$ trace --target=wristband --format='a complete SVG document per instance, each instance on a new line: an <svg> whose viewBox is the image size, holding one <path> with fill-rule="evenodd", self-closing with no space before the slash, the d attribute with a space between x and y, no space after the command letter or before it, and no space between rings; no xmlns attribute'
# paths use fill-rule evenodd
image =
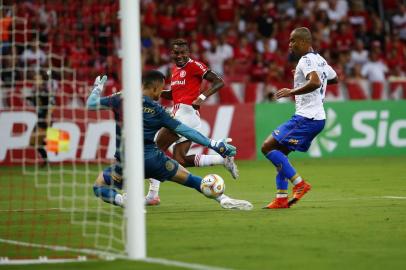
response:
<svg viewBox="0 0 406 270"><path fill-rule="evenodd" d="M200 93L199 98L204 101L207 97L203 94L201 94Z"/></svg>
<svg viewBox="0 0 406 270"><path fill-rule="evenodd" d="M213 148L216 144L216 141L212 139L210 139L210 142L208 146L209 148Z"/></svg>

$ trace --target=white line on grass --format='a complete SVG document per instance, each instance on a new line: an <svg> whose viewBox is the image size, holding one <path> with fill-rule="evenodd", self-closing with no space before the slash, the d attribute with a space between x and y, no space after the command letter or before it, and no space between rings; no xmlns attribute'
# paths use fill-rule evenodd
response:
<svg viewBox="0 0 406 270"><path fill-rule="evenodd" d="M29 208L23 209L0 209L0 213L3 212L31 212L52 211L71 211L76 212L95 211L99 209L100 208L93 207L95 208L80 209L64 208L41 208L33 209ZM372 197L365 197L343 198L332 198L320 200L308 199L307 198L306 202L323 202L338 201L359 200L383 199L402 200L406 200L406 196L374 196ZM190 212L186 211L182 210L182 212ZM196 209L195 211L189 211L191 212L196 212ZM171 213L166 211L165 213ZM219 211L224 211L222 210L216 210ZM212 211L214 210L209 210Z"/></svg>
<svg viewBox="0 0 406 270"><path fill-rule="evenodd" d="M403 200L406 199L406 197L398 196L383 196L380 198L389 199L399 199Z"/></svg>
<svg viewBox="0 0 406 270"><path fill-rule="evenodd" d="M170 260L159 258L147 258L143 260L141 260L147 262L154 263L171 266L175 266L192 269L195 270L231 270L230 268L226 268L216 267L198 264L181 262L179 261Z"/></svg>
<svg viewBox="0 0 406 270"><path fill-rule="evenodd" d="M337 198L319 199L306 199L305 203L306 202L333 202L340 201L359 200L381 200L385 199L394 200L402 200L406 199L406 197L398 196L377 196L365 197L359 196L361 197L355 197L345 198L347 197Z"/></svg>
<svg viewBox="0 0 406 270"><path fill-rule="evenodd" d="M63 246L58 246L39 244L31 243L0 238L0 243L4 243L21 246L30 247L41 248L53 250L58 251L64 251L75 252L83 254L92 255L98 256L104 259L110 260L117 259L128 259L128 257L123 254L115 254L99 250L89 249L72 248ZM148 257L140 261L170 266L175 266L195 270L232 270L229 268L224 268L204 265L184 262L159 258L152 258ZM86 261L86 258L81 257L77 260L69 259L45 260L44 257L39 258L39 260L13 260L6 258L2 257L0 261L0 265L20 264L57 263L63 263L75 261Z"/></svg>
<svg viewBox="0 0 406 270"><path fill-rule="evenodd" d="M93 207L95 208L78 209L68 208L60 208L57 207L53 208L40 208L32 209L34 208L16 209L0 209L0 212L32 212L51 211L67 211L80 212L84 212L90 210L90 211L94 210L98 210L100 208Z"/></svg>

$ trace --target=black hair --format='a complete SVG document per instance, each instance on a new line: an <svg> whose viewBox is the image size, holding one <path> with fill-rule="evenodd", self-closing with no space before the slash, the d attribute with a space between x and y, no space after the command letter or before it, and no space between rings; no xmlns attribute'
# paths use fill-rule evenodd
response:
<svg viewBox="0 0 406 270"><path fill-rule="evenodd" d="M164 79L165 81L165 76L159 71L155 70L151 70L146 72L145 72L142 77L142 84L144 88L149 88L153 87L154 84L158 82L161 83Z"/></svg>
<svg viewBox="0 0 406 270"><path fill-rule="evenodd" d="M180 46L184 46L188 47L188 42L184 39L175 39L171 41L171 47L172 49L175 45Z"/></svg>

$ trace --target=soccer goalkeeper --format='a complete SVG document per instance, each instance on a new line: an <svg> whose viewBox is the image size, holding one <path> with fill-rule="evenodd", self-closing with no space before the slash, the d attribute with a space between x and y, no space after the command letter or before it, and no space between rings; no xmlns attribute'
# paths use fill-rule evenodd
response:
<svg viewBox="0 0 406 270"><path fill-rule="evenodd" d="M164 85L164 75L157 71L149 71L142 77L143 105L144 152L144 162L145 178L154 178L160 181L170 180L191 188L193 188L200 192L201 177L193 175L177 162L164 154L156 145L154 141L154 137L160 128L165 127L189 139L194 142L210 148L224 157L229 156L234 156L236 153L236 148L228 143L224 140L218 141L212 140L206 137L197 131L183 124L169 115L163 107L156 102L159 98ZM96 109L111 108L114 112L116 123L116 151L115 156L116 162L99 174L95 182L93 189L96 196L101 198L105 202L124 207L126 199L125 194L121 195L116 189L122 189L123 181L121 159L121 150L122 146L121 142L122 114L122 101L121 92L112 95L107 97L100 97L107 78L106 76L96 78L94 87L87 101L87 107L90 109ZM251 210L253 206L250 202L243 200L239 200L233 199L224 194L214 199L224 208L228 209Z"/></svg>

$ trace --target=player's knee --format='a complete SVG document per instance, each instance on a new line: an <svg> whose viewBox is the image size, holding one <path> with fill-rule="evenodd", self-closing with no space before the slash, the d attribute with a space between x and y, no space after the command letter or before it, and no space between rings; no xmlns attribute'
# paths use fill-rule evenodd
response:
<svg viewBox="0 0 406 270"><path fill-rule="evenodd" d="M184 167L187 167L187 163L186 156L178 152L174 152L174 156L173 157L178 163Z"/></svg>
<svg viewBox="0 0 406 270"><path fill-rule="evenodd" d="M95 186L101 186L106 185L106 183L104 179L103 172L100 172L94 183Z"/></svg>
<svg viewBox="0 0 406 270"><path fill-rule="evenodd" d="M266 155L272 150L268 142L266 141L262 144L261 148L261 152L262 150L263 155Z"/></svg>
<svg viewBox="0 0 406 270"><path fill-rule="evenodd" d="M157 140L156 143L159 149L164 150L165 150L166 143L162 140Z"/></svg>
<svg viewBox="0 0 406 270"><path fill-rule="evenodd" d="M186 159L182 157L181 157L177 159L176 159L180 165L182 165L184 167L188 167L188 163Z"/></svg>

